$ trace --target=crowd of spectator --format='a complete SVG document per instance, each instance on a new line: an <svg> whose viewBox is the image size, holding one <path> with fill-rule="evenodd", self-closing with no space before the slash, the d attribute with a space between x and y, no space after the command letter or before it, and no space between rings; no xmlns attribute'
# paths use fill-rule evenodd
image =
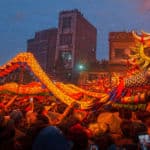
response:
<svg viewBox="0 0 150 150"><path fill-rule="evenodd" d="M96 133L89 128L89 124L97 121L98 115L88 112L80 110L78 104L74 103L69 106L63 103L60 103L57 99L53 100L48 96L30 96L10 95L4 94L0 96L0 150L64 150L113 150L121 148L128 149L132 148L137 149L139 148L136 139L137 134L141 132L148 133L149 119L140 118L141 113L137 114L140 120L140 122L133 120L132 111L122 110L118 110L117 113L121 120L119 124L118 124L121 130L120 134L112 133L111 124L107 123L107 130L104 132L97 131ZM149 114L148 116L144 118L149 118ZM128 144L130 147L125 146ZM114 113L113 111L108 113ZM99 112L102 114L104 112Z"/></svg>

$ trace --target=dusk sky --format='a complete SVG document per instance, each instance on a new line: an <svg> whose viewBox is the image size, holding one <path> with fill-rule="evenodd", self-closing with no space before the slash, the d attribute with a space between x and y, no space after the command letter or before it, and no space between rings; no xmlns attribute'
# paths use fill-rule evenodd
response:
<svg viewBox="0 0 150 150"><path fill-rule="evenodd" d="M65 10L77 9L83 14L86 19L94 25L97 29L98 34L97 37L97 60L104 59L108 59L108 36L109 32L118 31L128 31L135 30L140 33L141 29L147 32L150 32L150 0L7 0L3 1L1 0L0 3L0 65L4 64L18 53L26 50L27 44L27 40L34 37L35 32L38 31L58 26L58 15L60 11Z"/></svg>

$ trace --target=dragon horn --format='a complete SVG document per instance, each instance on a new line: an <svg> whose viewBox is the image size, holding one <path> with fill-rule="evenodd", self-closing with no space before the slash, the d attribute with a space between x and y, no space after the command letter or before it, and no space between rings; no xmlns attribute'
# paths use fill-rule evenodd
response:
<svg viewBox="0 0 150 150"><path fill-rule="evenodd" d="M150 36L150 33L146 32L142 30L141 29L141 33L145 36Z"/></svg>
<svg viewBox="0 0 150 150"><path fill-rule="evenodd" d="M146 41L150 39L150 35L146 36L148 37L141 37L142 36L137 35L133 30L132 33L132 34L134 38L140 41L142 41L142 38L143 38L143 41ZM147 34L146 33L146 35L147 35Z"/></svg>
<svg viewBox="0 0 150 150"><path fill-rule="evenodd" d="M132 31L132 34L134 38L141 41L141 37L136 34L135 31Z"/></svg>

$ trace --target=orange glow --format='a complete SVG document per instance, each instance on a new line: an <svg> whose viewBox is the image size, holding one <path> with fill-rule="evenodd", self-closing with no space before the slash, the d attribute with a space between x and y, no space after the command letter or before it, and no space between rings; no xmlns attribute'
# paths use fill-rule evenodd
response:
<svg viewBox="0 0 150 150"><path fill-rule="evenodd" d="M81 107L82 108L84 109L90 107L88 106L92 105L92 102L90 101L82 102L78 101L62 92L52 81L52 79L51 81L45 72L44 72L39 64L31 53L29 53L23 52L25 53L20 53L6 64L0 67L0 69L4 71L8 69L7 68L8 66L12 66L12 64L20 62L24 63L23 62L27 63L28 67L29 65L30 67L33 72L41 81L47 88L48 90L54 94L57 98L63 102L68 105L72 104L74 102L79 103ZM16 85L14 85L14 87L16 91L18 90L18 86ZM15 90L11 88L13 87L8 87L12 90ZM2 74L2 75L6 75L4 74L6 73ZM21 92L23 92L22 90ZM19 89L20 91L20 88Z"/></svg>

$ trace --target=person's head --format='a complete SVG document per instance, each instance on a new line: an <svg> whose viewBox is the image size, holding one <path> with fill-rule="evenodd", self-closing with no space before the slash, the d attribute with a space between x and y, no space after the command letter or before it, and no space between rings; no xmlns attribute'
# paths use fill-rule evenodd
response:
<svg viewBox="0 0 150 150"><path fill-rule="evenodd" d="M32 149L35 150L44 150L42 149L49 150L72 150L72 143L66 139L60 129L56 127L52 126L48 126L44 128L43 128L36 137L34 141L33 142Z"/></svg>
<svg viewBox="0 0 150 150"><path fill-rule="evenodd" d="M110 149L109 148L113 143L114 145L114 141L111 135L107 133L104 134L101 134L95 137L94 136L94 141L97 146L98 144L98 147L102 150Z"/></svg>
<svg viewBox="0 0 150 150"><path fill-rule="evenodd" d="M78 124L74 126L69 129L68 136L69 140L70 140L74 143L73 145L73 149L71 150L82 150L87 148L88 146L88 136L86 132L80 124Z"/></svg>
<svg viewBox="0 0 150 150"><path fill-rule="evenodd" d="M14 120L15 125L18 126L21 122L23 118L23 113L19 110L13 110L10 114L10 118Z"/></svg>

